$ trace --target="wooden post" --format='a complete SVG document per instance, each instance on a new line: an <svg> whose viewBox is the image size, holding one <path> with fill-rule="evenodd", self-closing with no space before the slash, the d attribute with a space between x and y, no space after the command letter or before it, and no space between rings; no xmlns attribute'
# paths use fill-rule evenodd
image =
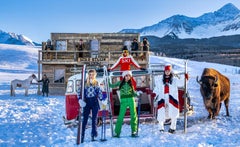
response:
<svg viewBox="0 0 240 147"><path fill-rule="evenodd" d="M40 56L40 51L38 51L38 80L41 80L39 79L40 77L40 59L41 61ZM38 87L37 94L40 95L41 95L40 89L40 85L38 83ZM42 55L43 55L43 54L42 53Z"/></svg>

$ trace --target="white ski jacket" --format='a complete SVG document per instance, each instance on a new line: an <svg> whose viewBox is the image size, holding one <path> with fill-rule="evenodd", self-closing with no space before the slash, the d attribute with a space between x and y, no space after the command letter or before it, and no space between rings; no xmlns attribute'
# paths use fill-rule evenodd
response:
<svg viewBox="0 0 240 147"><path fill-rule="evenodd" d="M160 76L155 77L154 81L155 85L153 92L156 94L155 101L157 101L158 115L157 117L158 121L165 121L165 119L171 118L175 118L179 117L179 106L178 93L177 80L179 80L175 77L173 77L172 84L169 84L169 94L164 94L164 88L165 86L162 81L163 77L162 75Z"/></svg>

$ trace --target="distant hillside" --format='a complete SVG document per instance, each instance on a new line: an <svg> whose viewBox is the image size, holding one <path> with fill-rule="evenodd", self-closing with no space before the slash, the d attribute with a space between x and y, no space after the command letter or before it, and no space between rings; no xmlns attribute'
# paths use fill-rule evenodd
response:
<svg viewBox="0 0 240 147"><path fill-rule="evenodd" d="M21 45L37 46L41 46L41 44L34 42L30 39L27 37L26 36L13 33L8 33L1 30L0 31L0 43L5 44Z"/></svg>
<svg viewBox="0 0 240 147"><path fill-rule="evenodd" d="M208 38L202 39L180 39L175 36L171 35L167 35L167 36L160 38L159 38L155 36L146 36L148 39L150 43L150 50L157 53L162 53L166 55L166 56L179 58L188 59L199 61L203 61L212 62L231 65L238 66L240 66L240 35L225 36Z"/></svg>
<svg viewBox="0 0 240 147"><path fill-rule="evenodd" d="M221 49L233 49L240 48L240 35L223 36L217 37L208 38L200 39L193 39L195 38L189 39L180 39L175 36L172 36L168 35L166 36L161 38L154 36L144 36L147 37L151 44L151 50L153 51L157 51L167 49L171 50L171 49L175 50L180 49L190 49L188 50L194 49L205 50Z"/></svg>
<svg viewBox="0 0 240 147"><path fill-rule="evenodd" d="M212 62L237 66L240 66L240 10L230 2L219 9L213 12L208 12L198 17L190 17L178 14L165 19L157 23L150 26L143 27L139 29L124 29L119 32L126 33L140 33L141 38L147 37L151 45L150 50L155 52L160 53L169 57L173 57L193 60L200 61Z"/></svg>

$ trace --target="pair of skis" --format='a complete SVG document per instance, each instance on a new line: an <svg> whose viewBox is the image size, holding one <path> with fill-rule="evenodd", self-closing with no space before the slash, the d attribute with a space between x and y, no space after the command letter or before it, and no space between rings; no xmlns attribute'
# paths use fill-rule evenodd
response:
<svg viewBox="0 0 240 147"><path fill-rule="evenodd" d="M107 96L107 98L109 109L109 115L110 121L111 133L112 137L114 136L113 131L113 120L112 116L113 117L111 104L110 93L109 82L109 78L108 71L106 66L104 66L103 69L104 73L103 77L104 79L104 83ZM106 139L106 122L103 122L102 129L102 133L103 131L101 138L102 141L105 141ZM106 117L106 113L105 111L107 110L103 110L103 118L105 121Z"/></svg>
<svg viewBox="0 0 240 147"><path fill-rule="evenodd" d="M82 141L82 136L81 138L82 132L82 120L83 122L82 116L83 112L83 108L82 106L79 110L78 120L78 124L77 137L77 145L79 145ZM85 73L86 69L86 65L84 64L82 69L81 82L81 99L84 100L84 89L85 85L86 73L85 75L86 71Z"/></svg>

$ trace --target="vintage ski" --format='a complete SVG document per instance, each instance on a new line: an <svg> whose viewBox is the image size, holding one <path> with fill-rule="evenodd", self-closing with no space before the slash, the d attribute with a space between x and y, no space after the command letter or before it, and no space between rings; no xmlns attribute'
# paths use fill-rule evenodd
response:
<svg viewBox="0 0 240 147"><path fill-rule="evenodd" d="M82 119L83 109L81 106L79 110L78 120L78 124L77 137L77 145L78 145L82 142L81 138L82 139L81 137L82 133ZM85 79L85 75L86 77L85 73L86 69L86 65L84 64L82 69L81 82L81 98L84 99L84 95Z"/></svg>
<svg viewBox="0 0 240 147"><path fill-rule="evenodd" d="M112 111L111 102L110 95L109 80L108 71L106 66L104 66L104 79L106 88L107 96L108 103L109 109L110 124L111 129L111 133L112 137L114 136L113 131L113 120L112 116L113 118Z"/></svg>
<svg viewBox="0 0 240 147"><path fill-rule="evenodd" d="M188 110L187 106L188 100L188 89L187 91L188 87L187 82L188 80L185 75L184 86L184 133L188 132L187 131L187 114ZM185 74L188 74L187 67L188 60L186 60L185 63Z"/></svg>
<svg viewBox="0 0 240 147"><path fill-rule="evenodd" d="M102 122L101 135L101 141L106 141L107 140L106 137L106 120L107 110L102 110Z"/></svg>

